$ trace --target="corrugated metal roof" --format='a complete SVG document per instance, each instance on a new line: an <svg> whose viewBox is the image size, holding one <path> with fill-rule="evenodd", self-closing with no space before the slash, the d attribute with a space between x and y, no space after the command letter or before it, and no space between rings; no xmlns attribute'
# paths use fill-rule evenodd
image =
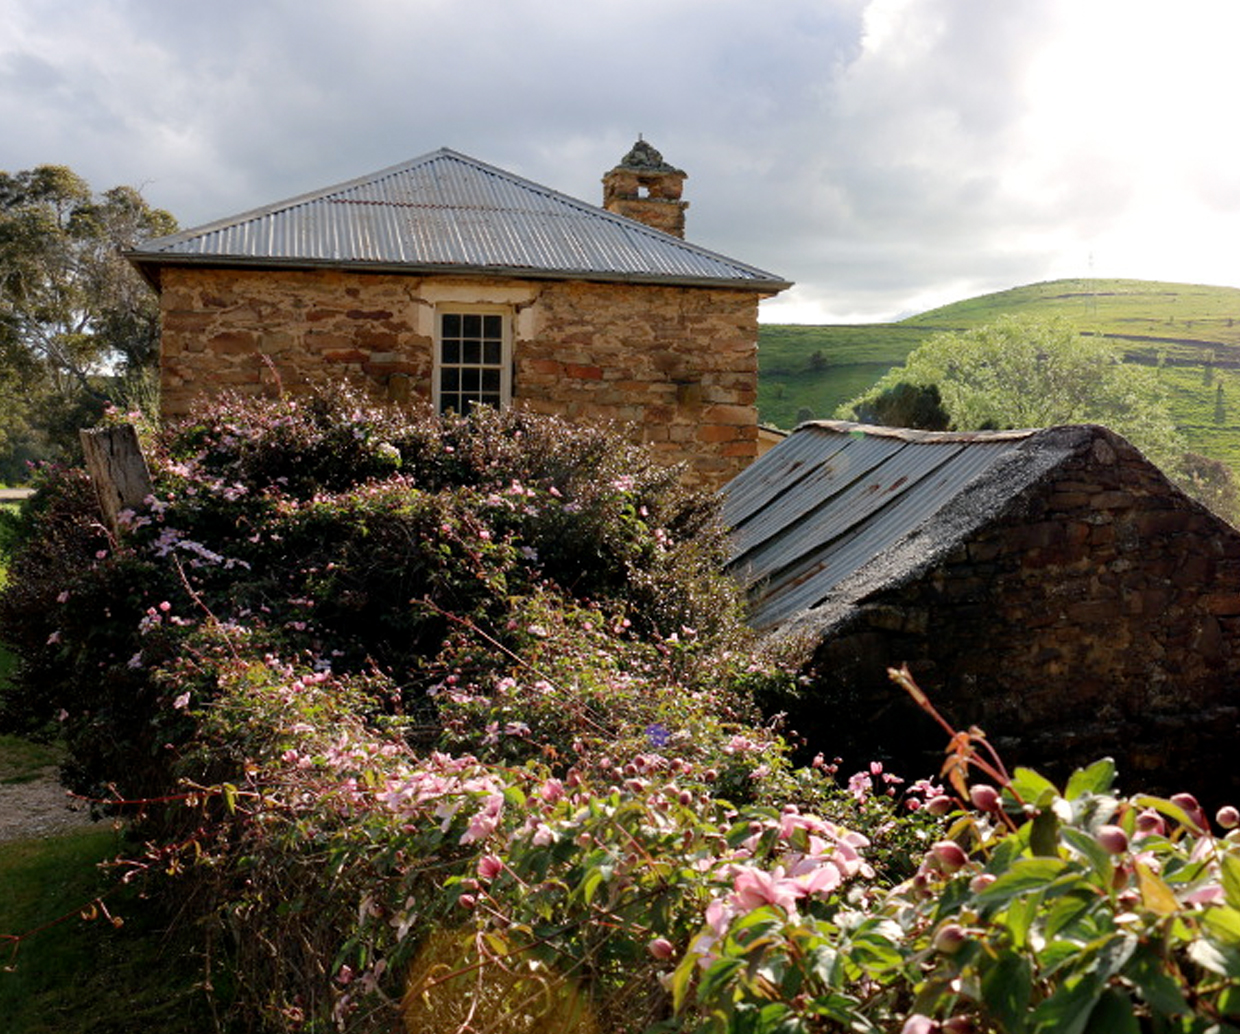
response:
<svg viewBox="0 0 1240 1034"><path fill-rule="evenodd" d="M731 571L749 592L751 625L769 629L828 602L844 606L903 573L920 555L910 544L949 506L957 505L966 491L974 492L989 479L1002 481L988 499L1011 497L1066 453L1064 429L961 433L935 433L871 427L836 421L806 423L723 489L723 515L731 530ZM948 522L949 536L962 534L970 518ZM943 547L945 535L925 535L926 546ZM859 577L872 564L875 578ZM899 554L900 563L881 563ZM980 508L972 517L985 517Z"/></svg>
<svg viewBox="0 0 1240 1034"><path fill-rule="evenodd" d="M381 270L452 272L720 286L774 292L790 285L777 276L707 250L448 149L441 149L403 164L344 183L149 242L129 254L131 259L154 284L161 265L193 263L287 267L344 266Z"/></svg>

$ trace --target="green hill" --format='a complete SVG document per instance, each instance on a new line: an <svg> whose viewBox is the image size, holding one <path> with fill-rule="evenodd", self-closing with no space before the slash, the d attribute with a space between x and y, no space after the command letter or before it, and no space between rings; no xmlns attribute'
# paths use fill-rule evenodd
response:
<svg viewBox="0 0 1240 1034"><path fill-rule="evenodd" d="M797 325L762 325L760 333L758 406L762 422L790 428L809 413L815 418L832 417L839 406L863 391L929 335L987 324L1004 315L1066 318L1082 333L1110 338L1133 361L1156 366L1170 392L1173 417L1194 450L1225 461L1240 472L1240 289L1144 281L1091 279L1052 281L980 296L888 324L807 326Z"/></svg>

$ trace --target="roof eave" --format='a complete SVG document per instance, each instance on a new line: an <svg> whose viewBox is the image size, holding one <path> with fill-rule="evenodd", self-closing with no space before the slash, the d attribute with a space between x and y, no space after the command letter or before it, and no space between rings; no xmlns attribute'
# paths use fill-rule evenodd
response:
<svg viewBox="0 0 1240 1034"><path fill-rule="evenodd" d="M277 259L214 255L179 255L134 250L123 253L158 294L162 289L159 272L165 266L239 269L298 270L329 270L342 272L389 273L404 275L453 275L469 277L508 277L518 279L563 280L731 289L773 295L791 287L794 282L777 279L733 279L619 272L538 269L527 267L369 262L353 260Z"/></svg>

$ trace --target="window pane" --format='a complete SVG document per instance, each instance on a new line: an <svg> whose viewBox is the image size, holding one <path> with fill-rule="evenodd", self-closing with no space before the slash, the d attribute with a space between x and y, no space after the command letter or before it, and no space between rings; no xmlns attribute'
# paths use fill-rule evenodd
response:
<svg viewBox="0 0 1240 1034"><path fill-rule="evenodd" d="M443 314L442 319L441 332L443 337L455 337L460 335L461 331L461 314Z"/></svg>
<svg viewBox="0 0 1240 1034"><path fill-rule="evenodd" d="M465 368L460 371L460 386L462 391L475 396L480 389L481 383L480 371L476 369Z"/></svg>
<svg viewBox="0 0 1240 1034"><path fill-rule="evenodd" d="M453 341L445 340L443 343L443 352L442 361L446 364L456 364L460 362L460 345L458 341Z"/></svg>
<svg viewBox="0 0 1240 1034"><path fill-rule="evenodd" d="M483 363L492 366L499 366L502 361L502 347L501 342L493 340L487 340L483 342Z"/></svg>
<svg viewBox="0 0 1240 1034"><path fill-rule="evenodd" d="M442 371L441 382L441 390L444 392L454 392L460 390L460 375L461 371L457 368L449 368Z"/></svg>
<svg viewBox="0 0 1240 1034"><path fill-rule="evenodd" d="M502 317L494 314L484 316L483 320L484 326L483 333L485 337L489 338L498 339L502 338Z"/></svg>
<svg viewBox="0 0 1240 1034"><path fill-rule="evenodd" d="M465 314L461 317L463 328L463 335L470 337L480 337L482 330L482 316L479 314Z"/></svg>
<svg viewBox="0 0 1240 1034"><path fill-rule="evenodd" d="M480 342L467 340L462 343L462 362L468 364L479 364L482 360L482 351Z"/></svg>
<svg viewBox="0 0 1240 1034"><path fill-rule="evenodd" d="M498 395L500 390L501 382L500 371L496 369L483 368L482 373L482 377L481 386L483 391L487 393Z"/></svg>

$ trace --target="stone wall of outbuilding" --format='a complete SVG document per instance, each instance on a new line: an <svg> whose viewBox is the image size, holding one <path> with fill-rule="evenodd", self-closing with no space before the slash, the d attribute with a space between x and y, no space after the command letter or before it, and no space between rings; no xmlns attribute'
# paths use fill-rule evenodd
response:
<svg viewBox="0 0 1240 1034"><path fill-rule="evenodd" d="M432 277L316 271L221 269L166 266L162 271L162 396L165 416L184 415L196 397L226 389L253 394L283 390L296 392L347 378L386 400L430 399L436 305L498 305L513 318L513 403L576 420L612 420L627 424L666 461L689 463L688 481L714 488L739 472L757 455L757 293L717 289L568 281Z"/></svg>
<svg viewBox="0 0 1240 1034"><path fill-rule="evenodd" d="M927 774L941 760L947 737L886 678L886 668L906 663L935 704L957 728L981 727L1010 764L1025 763L1059 777L1102 756L1116 757L1123 786L1176 791L1191 770L1193 787L1206 785L1201 773L1212 775L1221 796L1240 795L1240 753L1235 744L1240 710L1240 533L1174 488L1125 441L1101 431L1091 444L1011 502L1005 512L908 584L886 588L868 599L818 648L814 715L801 724L818 750L844 744L854 763L880 750L913 775Z"/></svg>

